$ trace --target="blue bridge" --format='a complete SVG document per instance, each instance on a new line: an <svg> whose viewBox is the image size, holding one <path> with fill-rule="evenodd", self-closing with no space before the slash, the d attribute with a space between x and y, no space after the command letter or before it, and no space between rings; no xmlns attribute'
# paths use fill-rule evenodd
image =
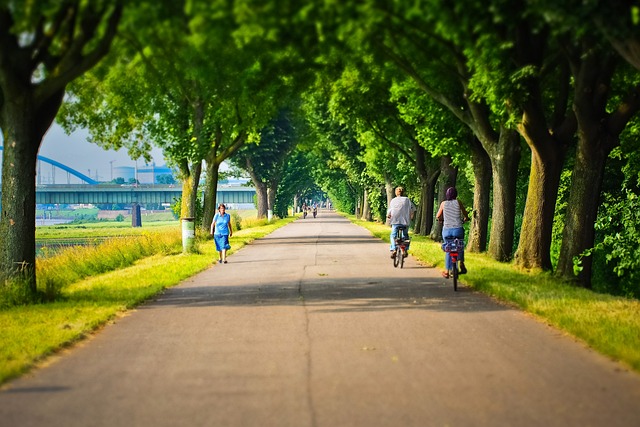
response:
<svg viewBox="0 0 640 427"><path fill-rule="evenodd" d="M181 196L181 187L172 185L134 185L122 186L103 184L97 185L41 185L36 187L36 204L124 204L137 203L141 204L154 203L172 203ZM225 187L219 186L217 190L216 202L228 204L253 204L255 192L254 187Z"/></svg>
<svg viewBox="0 0 640 427"><path fill-rule="evenodd" d="M50 164L65 171L70 174L78 178L82 181L92 185L98 184L98 182L90 177L75 170L55 160L39 155L37 155L37 160ZM3 151L3 146L0 146L0 151Z"/></svg>
<svg viewBox="0 0 640 427"><path fill-rule="evenodd" d="M126 204L137 203L141 204L154 203L172 203L181 196L181 185L147 184L130 184L120 185L100 183L92 178L73 169L53 159L38 155L37 160L61 169L81 180L85 184L42 184L37 181L36 190L36 204ZM255 189L251 187L229 186L218 186L216 197L216 203L235 204L254 204ZM0 152L4 148L0 146Z"/></svg>

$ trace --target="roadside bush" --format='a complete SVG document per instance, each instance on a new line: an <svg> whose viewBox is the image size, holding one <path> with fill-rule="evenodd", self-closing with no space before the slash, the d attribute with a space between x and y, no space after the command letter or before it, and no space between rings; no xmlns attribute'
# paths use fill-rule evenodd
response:
<svg viewBox="0 0 640 427"><path fill-rule="evenodd" d="M640 239L640 195L626 189L617 199L610 197L604 201L601 209L607 214L598 216L595 226L597 233L601 236L593 248L586 251L584 255L594 255L594 265L598 265L600 269L594 269L593 288L598 291L640 299L640 247L637 243ZM575 270L581 269L579 258L575 263Z"/></svg>
<svg viewBox="0 0 640 427"><path fill-rule="evenodd" d="M230 216L231 216L232 225L234 231L238 231L242 229L242 223L243 219L237 211L232 211Z"/></svg>

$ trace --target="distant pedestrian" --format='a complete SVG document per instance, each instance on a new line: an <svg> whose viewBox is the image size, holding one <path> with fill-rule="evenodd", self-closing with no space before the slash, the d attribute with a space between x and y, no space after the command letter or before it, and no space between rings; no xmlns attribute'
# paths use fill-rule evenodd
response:
<svg viewBox="0 0 640 427"><path fill-rule="evenodd" d="M215 214L210 229L210 233L213 237L215 243L216 249L219 253L219 258L218 263L227 263L226 254L231 247L229 243L229 239L232 235L232 228L230 215L226 212L226 208L224 204L220 204L218 208L218 213Z"/></svg>

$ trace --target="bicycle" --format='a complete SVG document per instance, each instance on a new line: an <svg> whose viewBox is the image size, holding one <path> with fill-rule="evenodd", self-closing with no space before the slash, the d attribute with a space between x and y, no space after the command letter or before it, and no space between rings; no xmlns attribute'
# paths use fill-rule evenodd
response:
<svg viewBox="0 0 640 427"><path fill-rule="evenodd" d="M453 278L453 283L454 291L457 291L458 279L460 269L458 264L459 262L459 250L464 247L464 240L457 238L447 238L443 244L442 247L444 251L449 253L451 264L451 269L449 272L449 276Z"/></svg>
<svg viewBox="0 0 640 427"><path fill-rule="evenodd" d="M398 226L394 237L396 248L395 253L393 259L393 263L394 267L398 267L403 268L404 263L404 259L408 256L407 251L407 247L410 242L409 238L404 239L404 230L407 228L404 226Z"/></svg>

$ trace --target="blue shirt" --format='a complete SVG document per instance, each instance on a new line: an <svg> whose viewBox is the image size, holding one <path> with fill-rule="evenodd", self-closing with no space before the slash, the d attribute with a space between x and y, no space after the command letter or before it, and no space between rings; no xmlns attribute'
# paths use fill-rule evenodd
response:
<svg viewBox="0 0 640 427"><path fill-rule="evenodd" d="M216 213L214 217L213 221L215 225L214 233L221 235L229 235L229 230L230 216L227 212L223 215Z"/></svg>

